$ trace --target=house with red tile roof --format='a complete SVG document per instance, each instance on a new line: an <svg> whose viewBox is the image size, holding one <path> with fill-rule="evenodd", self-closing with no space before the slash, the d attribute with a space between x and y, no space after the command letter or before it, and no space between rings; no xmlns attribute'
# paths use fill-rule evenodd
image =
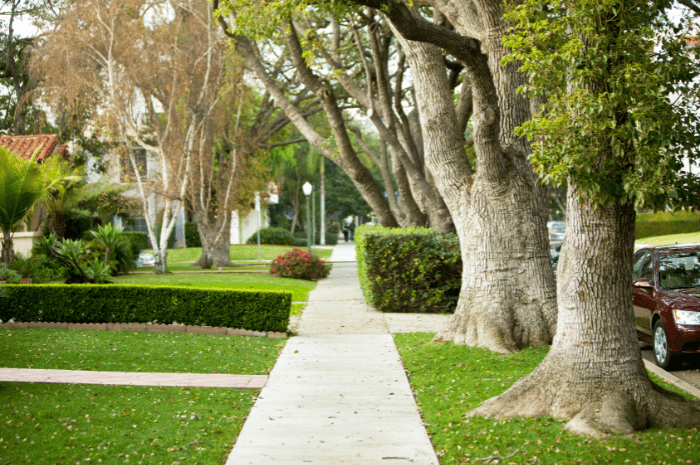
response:
<svg viewBox="0 0 700 465"><path fill-rule="evenodd" d="M61 156L68 159L70 155L67 149L67 144L60 144L57 134L38 134L36 135L21 135L17 136L7 135L0 135L0 146L4 146L21 158L26 159L30 159L38 149L35 160L41 164L48 158L55 155Z"/></svg>

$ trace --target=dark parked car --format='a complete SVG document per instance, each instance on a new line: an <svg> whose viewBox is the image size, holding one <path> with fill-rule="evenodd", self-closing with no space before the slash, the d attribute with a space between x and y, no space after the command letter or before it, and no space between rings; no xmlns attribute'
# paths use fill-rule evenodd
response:
<svg viewBox="0 0 700 465"><path fill-rule="evenodd" d="M652 344L657 365L663 368L672 367L682 353L700 353L700 245L676 246L663 247L647 247L636 252L633 259L633 301L637 331L641 341Z"/></svg>

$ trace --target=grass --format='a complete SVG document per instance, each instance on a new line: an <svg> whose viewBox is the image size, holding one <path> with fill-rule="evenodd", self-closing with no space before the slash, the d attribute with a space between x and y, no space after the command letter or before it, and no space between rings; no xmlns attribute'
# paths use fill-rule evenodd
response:
<svg viewBox="0 0 700 465"><path fill-rule="evenodd" d="M445 343L429 343L433 334L396 334L395 338L434 447L440 458L440 464L485 463L476 459L496 455L507 456L518 450L516 455L502 462L510 464L566 464L627 463L636 464L659 463L700 463L700 432L696 429L650 429L631 436L602 441L576 436L564 430L567 420L553 418L505 419L464 418L464 414L488 398L501 394L523 376L531 372L547 353L547 348L526 349L517 354L505 356L482 349ZM668 389L686 394L672 386L660 383Z"/></svg>
<svg viewBox="0 0 700 465"><path fill-rule="evenodd" d="M169 333L157 334L141 332L45 330L39 329L0 329L0 366L11 368L55 369L135 372L207 373L267 375L271 369L285 343L285 339L274 339L255 337L236 337Z"/></svg>
<svg viewBox="0 0 700 465"><path fill-rule="evenodd" d="M700 243L700 232L694 232L690 233L676 234L652 237L647 237L637 240L638 243L657 246L693 243Z"/></svg>
<svg viewBox="0 0 700 465"><path fill-rule="evenodd" d="M193 262L199 259L202 251L201 247L192 247L194 248L176 249L168 249L168 263L179 262ZM257 245L232 245L230 248L230 257L232 261L258 261L258 250ZM261 260L272 260L276 258L280 255L288 252L297 247L287 246L265 245L261 245ZM314 254L322 259L329 259L332 253L332 249L315 249ZM152 253L150 249L143 252Z"/></svg>
<svg viewBox="0 0 700 465"><path fill-rule="evenodd" d="M223 464L252 406L259 391L231 389L0 383L0 464L39 463L65 465L78 463ZM200 335L25 329L2 329L0 333L0 366L7 367L85 370L262 374L269 374L285 341L273 339Z"/></svg>
<svg viewBox="0 0 700 465"><path fill-rule="evenodd" d="M220 288L250 290L287 290L293 293L292 300L296 302L306 302L310 291L316 287L316 282L263 275L253 274L200 273L188 274L172 274L158 275L150 274L133 274L116 277L115 283L125 284L129 283L168 286L186 286L204 288Z"/></svg>
<svg viewBox="0 0 700 465"><path fill-rule="evenodd" d="M17 465L21 463L63 465L79 463L184 464L223 464L253 404L258 391L203 388L178 388L9 383L0 383L0 463Z"/></svg>
<svg viewBox="0 0 700 465"><path fill-rule="evenodd" d="M187 262L171 262L169 261L167 265L167 270L170 271L196 272L205 271L219 271L218 267L205 270L200 267L191 265ZM270 266L268 263L260 265L255 265L235 266L231 267L227 266L221 269L225 271L262 271L269 272ZM149 267L141 267L132 271L153 272L155 267L151 266Z"/></svg>

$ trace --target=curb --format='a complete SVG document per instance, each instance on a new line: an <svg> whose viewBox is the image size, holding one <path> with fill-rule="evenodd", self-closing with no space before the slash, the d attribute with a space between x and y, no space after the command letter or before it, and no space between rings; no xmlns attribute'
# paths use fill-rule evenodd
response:
<svg viewBox="0 0 700 465"><path fill-rule="evenodd" d="M700 399L700 389L693 386L659 367L654 363L647 360L643 359L646 369L670 383L699 399Z"/></svg>
<svg viewBox="0 0 700 465"><path fill-rule="evenodd" d="M49 322L18 322L14 323L0 323L0 329L55 329L78 330L115 331L125 331L159 333L178 333L195 334L241 336L276 338L284 338L289 337L288 333L268 331L269 332L256 331L238 328L183 325L164 325L148 323L71 323Z"/></svg>

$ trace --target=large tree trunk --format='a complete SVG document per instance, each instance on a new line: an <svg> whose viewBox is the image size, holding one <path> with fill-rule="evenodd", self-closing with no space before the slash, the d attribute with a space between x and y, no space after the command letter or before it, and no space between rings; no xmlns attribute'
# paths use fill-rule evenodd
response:
<svg viewBox="0 0 700 465"><path fill-rule="evenodd" d="M472 64L470 79L474 83L475 129L475 147L479 161L476 174L472 175L450 94L446 74L435 69L444 69L442 54L436 46L400 38L411 65L421 117L422 134L425 142L426 162L451 212L460 240L464 265L462 287L456 311L447 329L438 334L434 340L481 346L502 353L510 353L527 346L550 344L556 325L556 308L553 270L550 266L546 228L547 211L544 193L520 147L501 146L498 136L499 122L497 91L489 82L486 60L483 56Z"/></svg>
<svg viewBox="0 0 700 465"><path fill-rule="evenodd" d="M230 213L219 215L226 218L213 221L206 215L199 214L195 210L195 217L202 246L202 254L198 260L192 264L192 266L199 266L206 270L213 267L235 266L230 257L230 230L231 218Z"/></svg>
<svg viewBox="0 0 700 465"><path fill-rule="evenodd" d="M60 240L64 238L66 229L66 217L65 213L61 212L55 212L50 214L48 224L49 232L52 233Z"/></svg>
<svg viewBox="0 0 700 465"><path fill-rule="evenodd" d="M522 379L502 395L487 401L469 414L493 417L531 416L551 416L573 419L566 427L576 433L600 437L610 433L629 433L652 426L700 426L700 402L693 402L660 388L649 380L638 348L632 303L632 259L634 244L635 213L632 206L616 204L595 209L575 195L572 184L568 197L567 237L561 252L558 269L559 323L551 350L542 363L528 376Z"/></svg>
<svg viewBox="0 0 700 465"><path fill-rule="evenodd" d="M5 265L9 265L14 259L13 240L13 236L11 231L3 231L2 261Z"/></svg>

